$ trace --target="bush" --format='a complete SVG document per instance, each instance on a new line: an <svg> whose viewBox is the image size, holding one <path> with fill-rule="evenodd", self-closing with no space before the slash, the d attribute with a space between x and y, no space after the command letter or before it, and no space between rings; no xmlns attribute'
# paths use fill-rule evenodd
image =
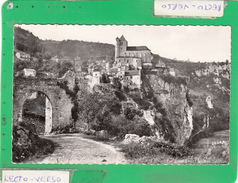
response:
<svg viewBox="0 0 238 183"><path fill-rule="evenodd" d="M147 156L152 156L153 154L152 150L149 148L148 148L141 144L131 143L130 144L122 145L121 148L122 146L122 151L124 152L126 157L130 159L135 159Z"/></svg>
<svg viewBox="0 0 238 183"><path fill-rule="evenodd" d="M80 120L86 123L91 123L96 120L96 116L102 115L107 112L110 112L118 114L120 113L121 104L120 106L119 100L112 91L105 91L105 93L99 92L90 93L81 91L81 92L78 93L78 110L77 112Z"/></svg>
<svg viewBox="0 0 238 183"><path fill-rule="evenodd" d="M179 146L175 144L164 142L154 142L156 143L152 144L152 148L157 148L161 151L159 152L165 153L169 155L172 155L174 157L183 158L181 157L188 156L190 153L190 149L184 146Z"/></svg>
<svg viewBox="0 0 238 183"><path fill-rule="evenodd" d="M121 115L113 115L109 113L107 114L97 116L97 120L91 125L92 129L97 131L106 130L111 137L117 137L118 140L120 140L124 139L125 135L128 134L136 134L140 136L148 136L152 135L152 131L148 123L143 119L137 116L132 120L128 120L125 116Z"/></svg>
<svg viewBox="0 0 238 183"><path fill-rule="evenodd" d="M159 141L151 141L147 143L138 143L140 144L135 143L125 144L120 147L122 147L122 151L126 153L126 157L130 159L145 158L143 157L157 156L163 154L169 155L175 158L182 158L190 155L191 153L190 149L184 146L178 146L178 145L167 142Z"/></svg>
<svg viewBox="0 0 238 183"><path fill-rule="evenodd" d="M120 136L122 138L124 138L126 134L135 134L141 136L139 137L146 136L150 136L152 135L152 131L149 124L144 119L139 117L140 116L136 116L133 120L134 121L129 121L128 123L123 126L121 126L121 130L119 131L121 131Z"/></svg>
<svg viewBox="0 0 238 183"><path fill-rule="evenodd" d="M177 77L170 75L161 75L161 77L165 82L170 84L172 83L176 85L181 85L179 84L187 85L189 80L190 79L186 76L175 76Z"/></svg>
<svg viewBox="0 0 238 183"><path fill-rule="evenodd" d="M124 93L120 91L116 91L114 92L117 97L120 101L126 101L127 99L125 95L126 94L122 94Z"/></svg>
<svg viewBox="0 0 238 183"><path fill-rule="evenodd" d="M53 142L47 139L44 139L37 136L35 132L35 127L36 126L23 123L22 123L18 126L14 126L13 129L12 151L12 161L15 162L22 162L30 158L32 158L40 156L46 154L53 153L54 151L55 146Z"/></svg>
<svg viewBox="0 0 238 183"><path fill-rule="evenodd" d="M71 124L70 124L66 125L60 125L53 129L52 128L52 132L56 133L54 134L69 133L76 133L79 131L75 129L72 122Z"/></svg>
<svg viewBox="0 0 238 183"><path fill-rule="evenodd" d="M124 115L125 115L127 119L132 120L135 116L137 111L136 110L136 109L128 107L127 106L124 110Z"/></svg>
<svg viewBox="0 0 238 183"><path fill-rule="evenodd" d="M141 109L148 110L151 105L151 104L148 100L144 98L144 99L141 98L139 93L135 93L137 94L130 94L130 96L133 100L134 101L139 105Z"/></svg>

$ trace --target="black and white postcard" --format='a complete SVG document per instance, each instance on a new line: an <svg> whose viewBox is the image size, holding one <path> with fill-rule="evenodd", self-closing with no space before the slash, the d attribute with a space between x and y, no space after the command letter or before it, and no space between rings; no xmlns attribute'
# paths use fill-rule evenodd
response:
<svg viewBox="0 0 238 183"><path fill-rule="evenodd" d="M23 163L78 164L229 164L230 132L230 84L231 62L231 28L227 26L142 26L98 25L14 25L13 92L12 163Z"/></svg>

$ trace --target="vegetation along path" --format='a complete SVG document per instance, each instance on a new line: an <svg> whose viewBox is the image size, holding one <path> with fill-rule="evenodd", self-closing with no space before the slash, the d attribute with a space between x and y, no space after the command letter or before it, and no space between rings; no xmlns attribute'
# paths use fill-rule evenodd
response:
<svg viewBox="0 0 238 183"><path fill-rule="evenodd" d="M81 136L82 135L74 134L70 135L66 134L68 135L57 135L44 137L56 143L57 145L55 150L54 153L42 159L36 159L33 161L27 163L50 163L55 164L53 163L70 164L126 164L127 162L122 152L120 152L114 147L110 145L95 141L90 139L86 139Z"/></svg>

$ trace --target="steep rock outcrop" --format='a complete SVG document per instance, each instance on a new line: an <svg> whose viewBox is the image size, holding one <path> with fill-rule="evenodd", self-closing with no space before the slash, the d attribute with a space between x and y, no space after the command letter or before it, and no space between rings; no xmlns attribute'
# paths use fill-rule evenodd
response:
<svg viewBox="0 0 238 183"><path fill-rule="evenodd" d="M230 79L231 65L229 62L224 62L220 63L214 63L206 64L205 68L196 70L194 72L197 77L206 76L210 74L212 74L218 77L220 76L224 78ZM213 81L216 83L218 78L217 78Z"/></svg>
<svg viewBox="0 0 238 183"><path fill-rule="evenodd" d="M144 73L142 77L142 85L146 96L153 98L156 111L155 118L155 122L160 133L166 139L172 141L182 146L189 138L192 132L193 128L193 119L192 121L193 112L192 103L189 98L189 92L186 85L186 78L181 79L177 77L171 76L162 75L158 73L157 74L151 73Z"/></svg>

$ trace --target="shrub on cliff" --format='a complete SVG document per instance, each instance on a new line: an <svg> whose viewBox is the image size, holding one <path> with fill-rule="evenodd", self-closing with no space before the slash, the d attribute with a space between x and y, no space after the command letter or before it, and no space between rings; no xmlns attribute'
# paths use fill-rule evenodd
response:
<svg viewBox="0 0 238 183"><path fill-rule="evenodd" d="M185 76L175 76L177 77L170 75L163 75L161 74L160 76L165 82L170 84L172 83L176 85L181 85L179 84L187 85L189 80L189 78Z"/></svg>
<svg viewBox="0 0 238 183"><path fill-rule="evenodd" d="M151 105L151 104L148 100L147 98L143 98L143 99L141 98L140 93L136 92L138 93L132 93L132 91L129 95L133 100L135 102L139 105L141 109L148 110Z"/></svg>

